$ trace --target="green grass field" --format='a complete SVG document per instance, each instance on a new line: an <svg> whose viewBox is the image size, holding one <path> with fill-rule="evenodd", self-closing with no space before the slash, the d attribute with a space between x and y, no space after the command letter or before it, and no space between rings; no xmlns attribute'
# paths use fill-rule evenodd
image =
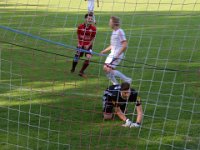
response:
<svg viewBox="0 0 200 150"><path fill-rule="evenodd" d="M105 88L110 85L102 70L102 65L106 57L93 56L91 64L87 70L88 79L83 79L76 75L83 63L81 59L75 74L70 74L71 61L74 54L74 50L26 36L0 28L0 146L0 150L27 149L53 150L57 149L64 150L86 150L91 149L106 150L140 150L147 149L151 150L188 149L200 150L200 82L199 78L200 60L200 32L199 28L200 14L200 0L187 0L183 1L177 0L143 0L139 1L135 0L122 0L105 0L100 2L100 7L95 10L98 31L93 51L98 53L109 44L111 31L108 26L108 20L111 15L116 15L122 18L122 27L125 31L129 44L126 56L127 61L123 61L118 69L133 79L132 86L139 91L143 101L144 117L141 129L130 129L121 127L122 122L116 117L113 121L102 121L102 105L101 96ZM62 43L68 46L76 46L76 26L83 22L83 16L86 12L87 6L85 0L0 0L0 25L23 31L50 40ZM136 116L130 114L134 110L134 105L129 105L128 117L135 120ZM156 68L145 64L157 66ZM47 51L45 53L36 50Z"/></svg>

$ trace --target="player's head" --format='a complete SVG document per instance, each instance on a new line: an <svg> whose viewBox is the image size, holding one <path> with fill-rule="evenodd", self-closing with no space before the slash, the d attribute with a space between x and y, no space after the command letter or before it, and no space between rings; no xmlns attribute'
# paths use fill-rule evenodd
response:
<svg viewBox="0 0 200 150"><path fill-rule="evenodd" d="M120 18L115 16L113 16L110 18L109 25L113 30L115 27L119 27L120 25Z"/></svg>
<svg viewBox="0 0 200 150"><path fill-rule="evenodd" d="M129 98L130 94L131 94L130 85L129 83L125 82L124 81L121 85L121 90L120 88L122 98L126 99Z"/></svg>
<svg viewBox="0 0 200 150"><path fill-rule="evenodd" d="M93 13L90 12L90 13L85 14L85 23L90 25L91 24L93 23Z"/></svg>

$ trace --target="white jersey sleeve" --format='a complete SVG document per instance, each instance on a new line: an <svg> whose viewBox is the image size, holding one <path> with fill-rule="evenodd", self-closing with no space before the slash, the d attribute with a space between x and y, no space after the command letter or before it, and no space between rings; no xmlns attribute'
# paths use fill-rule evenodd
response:
<svg viewBox="0 0 200 150"><path fill-rule="evenodd" d="M119 34L119 38L120 42L126 41L126 37L124 31L121 29L119 29L118 34Z"/></svg>

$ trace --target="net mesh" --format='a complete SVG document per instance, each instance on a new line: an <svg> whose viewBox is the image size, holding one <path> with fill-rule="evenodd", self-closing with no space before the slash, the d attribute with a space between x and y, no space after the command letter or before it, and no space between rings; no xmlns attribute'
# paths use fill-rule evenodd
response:
<svg viewBox="0 0 200 150"><path fill-rule="evenodd" d="M78 25L84 21L84 15L87 11L87 1L81 0L1 0L0 4L0 87L0 129L1 149L131 149L200 149L200 121L199 117L200 109L199 95L200 91L199 72L200 60L199 39L199 17L200 0L100 0L98 8L95 1L95 11L97 34L93 49L94 53L89 67L86 72L89 78L83 79L75 74L70 73L71 65L77 43L76 29ZM128 47L124 61L116 68L133 79L132 85L139 93L142 98L142 105L144 112L144 116L141 128L125 128L121 127L122 122L117 117L110 121L103 121L102 116L102 93L111 84L106 77L102 69L105 58L99 56L100 51L109 45L111 32L108 26L108 22L111 15L119 16L128 41ZM134 121L137 116L134 105L130 104L128 108L127 117ZM80 60L80 64L84 61L84 57Z"/></svg>

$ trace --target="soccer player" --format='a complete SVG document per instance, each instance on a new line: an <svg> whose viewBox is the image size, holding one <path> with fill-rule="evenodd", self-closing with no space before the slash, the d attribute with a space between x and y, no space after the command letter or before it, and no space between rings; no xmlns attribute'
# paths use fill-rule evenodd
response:
<svg viewBox="0 0 200 150"><path fill-rule="evenodd" d="M74 72L80 58L81 57L85 54L86 58L81 69L79 73L79 76L86 77L86 75L84 73L85 69L89 66L90 60L92 56L92 48L93 44L96 34L96 28L93 24L92 26L93 20L93 16L90 14L86 14L85 17L85 21L84 23L79 25L77 30L78 40L78 44L77 48L80 48L85 50L89 52L85 52L77 50L76 54L75 54L73 62L71 71L72 73Z"/></svg>
<svg viewBox="0 0 200 150"><path fill-rule="evenodd" d="M96 0L88 0L88 14L92 14L93 16L93 21L95 25L96 23L94 12L94 8L95 2L94 1Z"/></svg>
<svg viewBox="0 0 200 150"><path fill-rule="evenodd" d="M116 66L120 63L124 56L124 52L126 51L127 47L127 42L124 31L120 28L120 20L118 17L114 16L113 15L110 19L109 25L113 30L111 37L111 42L110 46L105 49L106 50L101 51L101 54L104 54L110 51L112 52L108 55L108 56L105 62L105 64L103 68L108 77L114 85L117 85L118 83L115 77L116 76L123 80L125 82L131 83L132 81L132 79L128 77L127 77L119 71L114 69L116 68Z"/></svg>
<svg viewBox="0 0 200 150"><path fill-rule="evenodd" d="M143 112L141 102L140 96L139 98L137 91L133 90L135 89L130 88L130 84L126 82L124 82L120 85L113 85L108 88L104 91L103 100L103 116L105 120L112 119L113 117L113 108L115 113L121 120L122 120L126 123L121 126L128 127L140 127L142 119ZM135 102L137 114L137 117L136 122L133 122L126 117L125 115L128 102Z"/></svg>

